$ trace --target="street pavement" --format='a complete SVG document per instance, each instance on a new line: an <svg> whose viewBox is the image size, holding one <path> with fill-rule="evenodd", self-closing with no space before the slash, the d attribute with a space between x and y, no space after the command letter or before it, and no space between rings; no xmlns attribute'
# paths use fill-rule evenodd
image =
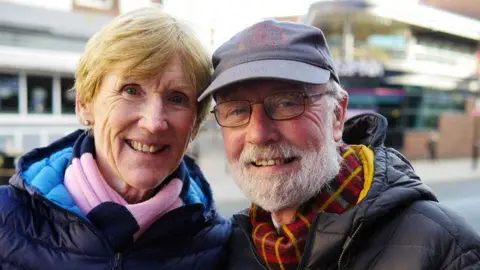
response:
<svg viewBox="0 0 480 270"><path fill-rule="evenodd" d="M469 159L447 159L432 162L427 160L413 161L412 164L415 170L425 184L427 184L435 193L442 204L456 211L472 225L476 231L480 232L480 209L476 209L480 202L480 166L476 169L472 169L472 161ZM197 161L205 174L211 185L217 205L221 213L228 217L237 212L249 206L249 203L235 184L230 175L223 150L223 143L219 133L207 133L197 139L196 143L199 143L201 155Z"/></svg>
<svg viewBox="0 0 480 270"><path fill-rule="evenodd" d="M419 175L423 182L427 183L436 182L434 183L443 182L452 182L465 181L473 179L480 179L480 161L478 168L474 169L472 165L473 163L471 159L442 159L444 160L433 161L425 160L417 161L413 161L412 164L417 174Z"/></svg>
<svg viewBox="0 0 480 270"><path fill-rule="evenodd" d="M437 195L439 202L451 209L455 210L461 217L465 218L470 225L472 225L475 230L480 233L480 207L479 209L480 201L480 178L461 181L443 182L436 182L427 184L433 191Z"/></svg>

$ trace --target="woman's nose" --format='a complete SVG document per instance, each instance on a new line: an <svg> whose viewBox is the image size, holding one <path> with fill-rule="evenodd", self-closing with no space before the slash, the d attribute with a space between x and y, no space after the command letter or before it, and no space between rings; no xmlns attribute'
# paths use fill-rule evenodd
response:
<svg viewBox="0 0 480 270"><path fill-rule="evenodd" d="M146 104L142 118L140 121L140 126L145 129L152 133L160 132L168 129L168 124L167 117L163 100L160 98L155 99L150 101Z"/></svg>

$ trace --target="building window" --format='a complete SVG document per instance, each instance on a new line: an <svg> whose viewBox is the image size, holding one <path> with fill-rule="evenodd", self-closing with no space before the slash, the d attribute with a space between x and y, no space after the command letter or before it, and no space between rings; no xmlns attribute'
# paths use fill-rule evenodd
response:
<svg viewBox="0 0 480 270"><path fill-rule="evenodd" d="M0 152L3 152L1 151L8 153L14 149L14 137L11 135L0 135Z"/></svg>
<svg viewBox="0 0 480 270"><path fill-rule="evenodd" d="M19 113L19 80L18 75L4 74L0 74L0 113Z"/></svg>
<svg viewBox="0 0 480 270"><path fill-rule="evenodd" d="M31 150L36 148L41 147L40 138L40 136L38 135L31 134L27 134L23 136L23 151L26 152L31 151Z"/></svg>
<svg viewBox="0 0 480 270"><path fill-rule="evenodd" d="M28 113L41 114L52 113L52 87L53 81L52 77L34 76L28 75L27 78L28 100Z"/></svg>
<svg viewBox="0 0 480 270"><path fill-rule="evenodd" d="M61 101L61 113L66 114L75 114L75 93L72 89L74 85L74 79L72 78L68 78L64 77L66 78L61 78L61 94L62 92Z"/></svg>

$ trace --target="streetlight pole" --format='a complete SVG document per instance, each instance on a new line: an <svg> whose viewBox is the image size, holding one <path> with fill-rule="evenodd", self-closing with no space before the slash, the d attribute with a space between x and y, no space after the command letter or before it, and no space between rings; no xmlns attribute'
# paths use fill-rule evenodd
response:
<svg viewBox="0 0 480 270"><path fill-rule="evenodd" d="M478 139L478 133L479 124L478 117L475 112L473 116L474 125L472 146L472 168L475 170L477 167L479 150ZM479 98L478 87L477 90L475 94L475 103L477 103Z"/></svg>
<svg viewBox="0 0 480 270"><path fill-rule="evenodd" d="M478 105L480 101L480 97L479 93L480 87L480 39L477 46L477 50L475 54L477 63L475 77L476 80L475 105L473 117L474 125L472 147L472 168L475 170L478 164L479 146L480 148L479 141L479 125L480 123L478 119L479 117L477 110L479 110Z"/></svg>

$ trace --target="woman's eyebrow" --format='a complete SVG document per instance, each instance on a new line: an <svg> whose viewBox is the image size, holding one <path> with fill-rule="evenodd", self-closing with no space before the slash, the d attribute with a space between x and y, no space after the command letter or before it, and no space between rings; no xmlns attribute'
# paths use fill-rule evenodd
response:
<svg viewBox="0 0 480 270"><path fill-rule="evenodd" d="M176 90L180 90L193 91L194 89L187 83L182 81L176 80L170 80L166 83L165 88L167 89Z"/></svg>

